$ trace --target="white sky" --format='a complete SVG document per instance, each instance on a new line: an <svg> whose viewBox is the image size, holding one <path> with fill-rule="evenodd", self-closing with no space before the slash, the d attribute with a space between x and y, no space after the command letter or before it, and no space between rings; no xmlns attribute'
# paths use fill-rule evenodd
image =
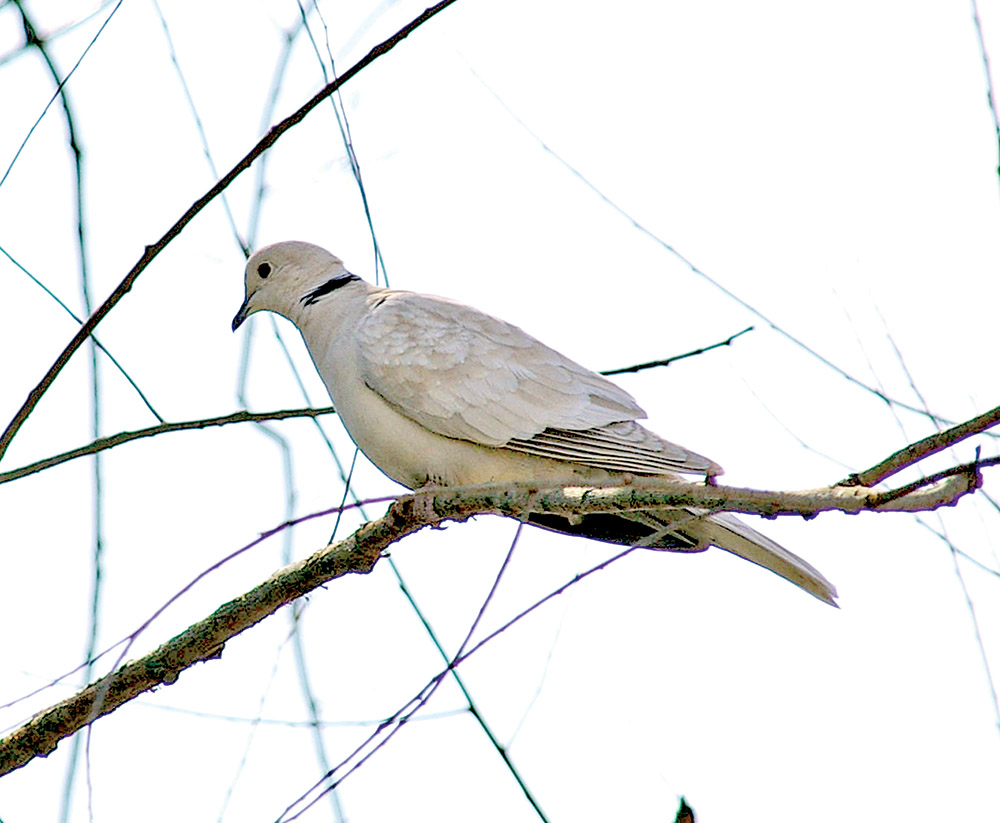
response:
<svg viewBox="0 0 1000 823"><path fill-rule="evenodd" d="M596 370L679 354L755 326L732 346L661 369L616 378L648 410L650 428L722 463L727 483L780 490L826 486L934 430L921 416L891 409L814 359L677 260L572 175L531 132L642 225L779 326L864 383L957 422L995 406L1000 202L997 143L970 5L961 3L627 2L612 4L460 0L343 88L343 101L391 285L451 296L506 318ZM821 569L840 589L842 610L828 609L776 577L717 550L691 557L640 552L573 587L472 657L460 670L476 702L551 821L670 821L683 793L702 821L995 820L1000 809L1000 731L970 609L950 550L921 521L991 570L998 569L998 511L981 495L939 514L785 519L759 527ZM77 780L71 820L144 820L273 820L321 775L306 720L285 611L228 644L224 655L95 724L89 750L91 793ZM282 451L257 429L247 425L142 440L104 453L102 648L128 633L203 569L287 517ZM214 182L153 4L133 1L122 5L68 84L83 152L91 289L102 300L155 240ZM242 258L219 200L160 255L97 332L167 420L196 419L235 411L242 349L252 334L247 400L256 411L304 405L267 316L232 336L228 325L242 298ZM92 464L81 459L0 487L0 704L16 699L78 665L87 639L94 539ZM300 625L315 694L325 721L379 720L404 705L442 664L384 561L368 576L338 580L309 597ZM410 723L339 789L346 820L531 821L537 818L470 714ZM298 20L294 2L215 3L162 7L218 172L225 173L257 141L284 35ZM270 152L258 243L304 238L332 249L360 276L374 277L372 242L331 106L323 104ZM52 106L0 189L0 246L81 314L71 166L59 104ZM494 579L517 526L484 518L401 541L391 555L449 652L457 650ZM6 424L76 328L33 282L2 258L0 420ZM483 623L482 636L615 549L527 528ZM0 464L5 471L90 441L87 352L79 352L48 392ZM15 7L0 3L0 174L54 90L37 52L15 54L24 39ZM224 567L183 597L141 637L130 657L148 651L284 565L280 537ZM426 2L319 4L339 72L424 9ZM328 451L309 421L272 425L290 445L296 515L336 506L344 492ZM71 741L0 781L0 820L57 820ZM998 576L959 559L988 660L1000 677ZM103 435L156 422L119 373L102 360ZM324 83L316 55L304 34L298 36L271 123L293 111ZM112 6L50 44L63 73L78 59ZM277 323L314 405L327 397L293 328ZM73 680L0 712L5 730L76 689ZM373 727L331 725L324 733L330 761L339 762ZM253 170L227 192L238 229L245 235L256 195ZM77 18L77 3L27 3L42 34ZM331 519L297 527L289 550L299 558L324 545ZM364 499L400 490L361 459L354 488ZM986 48L1000 54L1000 2L979 3ZM983 437L927 464L931 470L998 449ZM426 707L429 714L463 709L462 695L448 682ZM348 465L353 450L337 418L322 425ZM301 819L336 819L326 799ZM324 30L314 12L309 23L325 58ZM986 472L986 492L996 497L996 469ZM257 726L230 717L286 721Z"/></svg>

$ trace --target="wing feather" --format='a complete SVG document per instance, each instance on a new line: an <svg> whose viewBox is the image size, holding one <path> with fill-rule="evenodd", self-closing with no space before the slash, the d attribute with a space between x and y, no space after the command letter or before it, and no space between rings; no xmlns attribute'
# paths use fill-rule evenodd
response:
<svg viewBox="0 0 1000 823"><path fill-rule="evenodd" d="M549 348L515 326L467 306L438 297L393 291L375 293L372 307L357 330L366 384L408 417L436 433L491 446L502 446L516 438L527 440L547 429L587 429L645 417L645 413L625 390Z"/></svg>
<svg viewBox="0 0 1000 823"><path fill-rule="evenodd" d="M629 394L607 379L575 363L509 323L447 299L407 292L379 291L372 295L372 306L360 326L358 335L365 383L405 415L437 434L542 457L582 464L615 473L661 475L676 472L721 473L721 468L710 460L659 437L635 422L647 415Z"/></svg>
<svg viewBox="0 0 1000 823"><path fill-rule="evenodd" d="M645 475L662 475L677 472L694 472L715 475L722 473L722 469L711 460L661 438L634 421L625 421L597 428L576 431L548 429L527 440L513 439L506 444L506 448L525 453L583 464L615 473L627 473Z"/></svg>

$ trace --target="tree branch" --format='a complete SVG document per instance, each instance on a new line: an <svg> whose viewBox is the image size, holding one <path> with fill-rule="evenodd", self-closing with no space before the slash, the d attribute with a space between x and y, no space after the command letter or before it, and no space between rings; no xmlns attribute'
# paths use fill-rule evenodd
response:
<svg viewBox="0 0 1000 823"><path fill-rule="evenodd" d="M302 417L314 418L336 412L332 406L315 409L308 408L257 413L246 411L241 411L218 417L172 423L167 423L129 432L122 432L95 440L89 444L35 462L6 472L0 472L0 485L80 457L100 452L134 440L166 433L188 430L198 430L210 427L245 422L261 422L271 420L281 420Z"/></svg>
<svg viewBox="0 0 1000 823"><path fill-rule="evenodd" d="M867 470L851 475L839 484L843 486L872 486L886 479L901 470L917 462L925 457L943 450L969 437L984 431L1000 421L1000 405L989 411L970 420L937 433L907 446Z"/></svg>
<svg viewBox="0 0 1000 823"><path fill-rule="evenodd" d="M627 373L634 373L654 367L666 367L679 360L700 355L717 348L729 346L739 337L753 330L753 325L744 329L719 342L681 354L664 359L646 362L634 365L601 371L601 375L608 376Z"/></svg>
<svg viewBox="0 0 1000 823"><path fill-rule="evenodd" d="M96 718L109 713L135 697L158 686L175 682L182 671L196 663L220 657L225 642L322 584L346 574L369 572L383 551L391 542L422 527L426 523L399 517L404 508L394 504L383 518L364 525L348 538L284 569L250 591L222 606L207 618L195 624L145 657L127 664L73 696L34 716L27 724L0 741L0 775L13 771L36 757L49 754L61 739L74 733Z"/></svg>
<svg viewBox="0 0 1000 823"><path fill-rule="evenodd" d="M616 512L684 506L716 511L735 511L766 516L793 515L809 517L830 509L852 514L864 511L920 511L953 504L981 485L980 467L999 464L1000 458L962 465L892 492L878 491L854 485L784 493L686 483L677 480L652 488L637 485L593 488L574 487L542 490L525 485L430 488L397 499L381 519L364 524L353 535L279 571L257 587L226 604L145 657L125 665L66 700L42 712L0 742L0 776L54 750L59 741L146 691L175 682L182 671L198 662L219 658L226 642L298 598L342 575L369 572L388 545L422 528L448 520L463 521L477 514L493 514L523 519L531 512L579 513Z"/></svg>

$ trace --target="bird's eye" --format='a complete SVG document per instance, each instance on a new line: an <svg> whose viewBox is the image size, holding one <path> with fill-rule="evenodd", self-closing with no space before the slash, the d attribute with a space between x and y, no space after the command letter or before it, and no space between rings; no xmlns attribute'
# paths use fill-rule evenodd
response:
<svg viewBox="0 0 1000 823"><path fill-rule="evenodd" d="M266 279L270 275L271 271L271 265L265 262L260 264L257 270L258 274L261 279Z"/></svg>

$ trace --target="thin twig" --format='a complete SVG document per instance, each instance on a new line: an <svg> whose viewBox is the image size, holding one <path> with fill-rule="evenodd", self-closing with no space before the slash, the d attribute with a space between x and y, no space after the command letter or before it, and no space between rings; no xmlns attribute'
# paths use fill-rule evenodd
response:
<svg viewBox="0 0 1000 823"><path fill-rule="evenodd" d="M484 716L478 707L459 672L450 659L428 619L419 607L393 559L390 555L387 560L400 588L422 625L428 636L449 668L452 678L462 693L467 703L466 711L472 715L491 744L503 760L508 770L529 802L533 807L540 819L544 821L548 819L513 762L505 746L499 740L486 721Z"/></svg>
<svg viewBox="0 0 1000 823"><path fill-rule="evenodd" d="M335 409L330 406L316 409L309 408L258 413L242 411L218 417L172 423L165 423L139 430L119 433L95 440L91 443L19 468L0 473L0 485L80 457L100 452L134 440L166 433L187 430L196 430L235 423L267 421L306 417L310 418L335 413Z"/></svg>
<svg viewBox="0 0 1000 823"><path fill-rule="evenodd" d="M204 125L187 82L179 61L167 21L157 0L153 0L153 8L159 20L163 32L171 62L173 66L192 117L200 140L203 153L213 177L218 177L218 171L212 155ZM227 218L232 234L245 257L249 257L250 251L247 243L240 235L227 197L223 193L221 197L223 209Z"/></svg>
<svg viewBox="0 0 1000 823"><path fill-rule="evenodd" d="M651 368L668 366L677 361L702 354L714 349L731 345L735 339L753 330L754 326L749 326L724 340L711 345L661 360L651 361L635 365L602 371L599 373L608 376L626 373L633 373Z"/></svg>
<svg viewBox="0 0 1000 823"><path fill-rule="evenodd" d="M383 738L336 780L338 785L354 772L406 724L415 718L416 713L426 704L449 672L455 670L460 664L488 642L550 600L590 575L602 570L631 553L635 548L629 548L577 575L569 581L521 612L470 650L451 659L446 658L447 667L434 675L421 689L338 764L334 771L322 777L287 807L278 818L278 823L291 823L316 803L320 796L309 799L310 795L318 789L322 782L343 768L379 737L385 733ZM541 809L536 806L536 811L541 815ZM292 815L292 809L299 807Z"/></svg>
<svg viewBox="0 0 1000 823"><path fill-rule="evenodd" d="M58 296L8 252L4 247L0 245L0 252L16 267L51 298L78 324L82 325L84 321L62 300ZM133 379L119 362L111 353L98 339L95 334L91 336L93 342L108 358L137 393L142 401L158 421L164 423L164 419L157 411Z"/></svg>
<svg viewBox="0 0 1000 823"><path fill-rule="evenodd" d="M998 116L996 99L994 93L990 63L983 36L982 27L977 0L972 0L973 22L985 76L987 96L987 101L998 146L1000 150L1000 120ZM1000 159L998 159L997 173L1000 177Z"/></svg>
<svg viewBox="0 0 1000 823"><path fill-rule="evenodd" d="M561 586L550 592L530 606L520 612L481 640L474 646L454 661L453 665L457 666L485 645L546 603L562 594L572 586L589 576L606 568L637 550L637 547L628 547L593 567L578 574Z"/></svg>
<svg viewBox="0 0 1000 823"><path fill-rule="evenodd" d="M92 309L87 247L87 235L84 219L84 154L77 136L76 121L65 83L44 39L38 35L36 26L20 0L14 0L14 5L20 15L27 46L33 46L42 58L55 86L62 105L69 147L73 156L74 179L74 206L80 285L84 311L89 314ZM83 657L89 661L95 654L100 630L101 604L103 589L104 505L103 462L101 453L95 453L92 460L93 476L93 552L89 623ZM81 748L85 749L89 809L92 802L88 737L75 737L65 770L59 820L68 821L75 786ZM94 336L89 347L89 372L91 395L91 436L96 439L100 436L102 413L101 374L98 361L98 349L105 350ZM93 668L89 662L82 671L85 682L91 679Z"/></svg>
<svg viewBox="0 0 1000 823"><path fill-rule="evenodd" d="M969 491L979 487L982 481L978 471L982 468L1000 464L1000 457L979 460L977 456L976 461L947 469L930 475L924 476L902 487L877 494L874 499L875 508L884 509L895 501L903 499L917 491L924 489L928 489L949 478L961 476L967 477L970 484Z"/></svg>
<svg viewBox="0 0 1000 823"><path fill-rule="evenodd" d="M47 43L51 43L80 28L102 12L116 0L105 0L99 6L67 23L62 24L54 28L45 31L39 37ZM21 55L26 47L22 46L0 54L0 67L2 67L17 57ZM6 3L0 1L0 10Z"/></svg>
<svg viewBox="0 0 1000 823"><path fill-rule="evenodd" d="M1000 704L989 658L983 638L979 619L958 559L960 553L957 547L947 534L946 527L938 514L939 525L943 531L938 535L948 547L953 561L954 570L968 610L973 629L973 634L981 659L993 709L997 729L1000 730Z"/></svg>
<svg viewBox="0 0 1000 823"><path fill-rule="evenodd" d="M4 184L24 149L52 105L61 96L62 90L103 32L122 4L123 0L118 0L118 2L98 29L65 77L59 82L56 90L47 103L42 112L30 128L21 143L0 180L0 187ZM34 30L26 27L24 32L26 40L26 47L37 45L38 37Z"/></svg>
<svg viewBox="0 0 1000 823"><path fill-rule="evenodd" d="M884 480L905 468L930 455L950 447L997 424L1000 420L1000 405L970 420L934 434L901 449L886 459L868 469L845 478L839 485L844 486L872 486Z"/></svg>
<svg viewBox="0 0 1000 823"><path fill-rule="evenodd" d="M424 707L449 673L457 678L456 663L461 658L495 593L512 557L523 527L523 522L518 529L493 584L457 652L454 656L443 655L447 667L436 675L412 698L335 767L330 769L282 812L278 820L292 821L297 819L327 794L335 790L347 777L358 769L392 738L407 723ZM540 807L517 774L499 743L498 749L519 782L525 795L543 821L547 821ZM335 781L333 777L387 730L382 739L354 763ZM302 806L288 816L296 806ZM324 788L323 782L332 781Z"/></svg>

